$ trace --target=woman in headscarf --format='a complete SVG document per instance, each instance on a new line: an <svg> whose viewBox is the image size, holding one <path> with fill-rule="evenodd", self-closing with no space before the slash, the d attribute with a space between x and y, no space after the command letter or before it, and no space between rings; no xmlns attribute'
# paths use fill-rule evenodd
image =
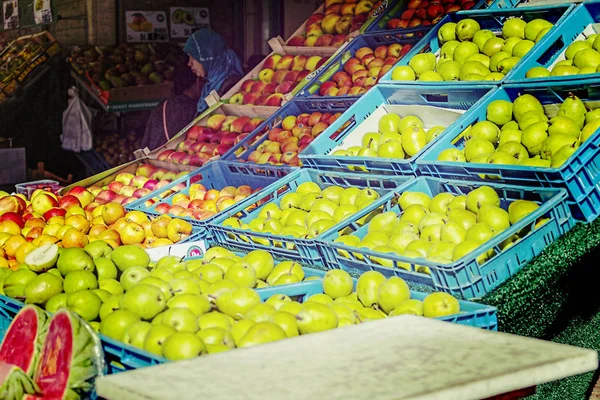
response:
<svg viewBox="0 0 600 400"><path fill-rule="evenodd" d="M189 56L188 66L183 65L175 69L174 78L174 88L171 98L160 104L152 111L146 126L146 130L142 143L142 148L146 147L153 150L165 143L191 122L194 118L208 107L204 99L214 90L221 96L223 95L243 77L243 72L239 58L225 43L224 38L210 29L201 29L193 34L186 42L184 50Z"/></svg>
<svg viewBox="0 0 600 400"><path fill-rule="evenodd" d="M204 79L204 84L200 98L197 107L197 112L200 113L208 107L204 99L214 90L221 96L223 95L243 77L243 70L239 58L226 44L222 36L210 29L206 28L194 33L187 41L184 47L184 52L189 55L189 61L188 65L197 77Z"/></svg>

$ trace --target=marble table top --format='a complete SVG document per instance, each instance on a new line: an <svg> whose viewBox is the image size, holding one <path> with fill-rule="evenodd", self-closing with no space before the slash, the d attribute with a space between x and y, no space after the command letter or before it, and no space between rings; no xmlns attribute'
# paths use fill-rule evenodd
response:
<svg viewBox="0 0 600 400"><path fill-rule="evenodd" d="M98 395L110 400L165 399L185 400L190 399L233 400L297 399L392 400L406 399L433 400L458 400L479 399L594 370L598 367L598 355L596 351L502 333L492 332L415 316L398 316L377 321L289 339L269 344L200 357L103 377L96 380Z"/></svg>

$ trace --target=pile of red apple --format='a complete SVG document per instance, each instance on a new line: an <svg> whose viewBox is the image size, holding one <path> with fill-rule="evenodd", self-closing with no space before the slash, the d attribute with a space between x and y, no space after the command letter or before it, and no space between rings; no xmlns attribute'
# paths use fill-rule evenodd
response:
<svg viewBox="0 0 600 400"><path fill-rule="evenodd" d="M400 59L413 47L408 44L404 45L395 43L388 46L384 45L379 46L374 49L368 47L364 47L357 49L354 55L344 64L343 69L335 73L329 81L323 83L319 89L318 94L322 96L360 95L364 93L377 83L380 78Z"/></svg>
<svg viewBox="0 0 600 400"><path fill-rule="evenodd" d="M258 75L258 79L248 79L243 81L239 92L235 93L229 100L229 104L246 104L273 106L280 107L283 100L283 96L291 91L304 79L312 72L321 66L327 59L323 57L316 55L310 57L302 55L285 55L273 54L266 58Z"/></svg>
<svg viewBox="0 0 600 400"><path fill-rule="evenodd" d="M161 202L152 210L160 214L167 214L183 218L190 218L198 220L203 220L213 216L231 206L241 201L262 188L256 188L254 189L247 185L243 185L238 187L232 186L228 186L221 189L209 189L199 183L191 183L187 193L176 193L170 200L170 202ZM158 199L154 198L146 201L144 206L151 207Z"/></svg>
<svg viewBox="0 0 600 400"><path fill-rule="evenodd" d="M257 117L253 118L246 116L227 116L223 114L213 114L207 121L207 126L202 126L196 125L190 128L186 133L185 140L179 143L175 149L170 149L164 150L158 154L157 160L177 164L194 166L199 167L203 165L214 157L223 155L235 145L241 141L261 123L264 119Z"/></svg>
<svg viewBox="0 0 600 400"><path fill-rule="evenodd" d="M72 189L71 192L79 190L80 191L86 190L92 194L92 206L102 205L108 203L118 203L124 205L131 203L149 194L153 191L168 185L173 181L181 178L189 173L188 171L178 172L171 171L148 164L140 164L134 174L127 172L122 172L116 175L115 180L104 186L92 185L85 189Z"/></svg>
<svg viewBox="0 0 600 400"><path fill-rule="evenodd" d="M382 1L360 0L325 0L325 13L313 13L305 23L305 33L291 38L285 43L289 46L305 46L312 47L329 46L338 47L342 45L346 39L346 36L351 32L359 30L368 19L371 12L375 10L381 5Z"/></svg>
<svg viewBox="0 0 600 400"><path fill-rule="evenodd" d="M238 161L246 161L261 164L286 164L292 166L301 166L298 154L306 147L320 134L328 128L343 113L328 113L314 112L310 114L304 112L297 116L291 115L283 119L281 126L271 129L266 140L258 146L256 150L247 155L247 159L241 158Z"/></svg>
<svg viewBox="0 0 600 400"><path fill-rule="evenodd" d="M447 13L471 9L476 3L472 0L410 0L407 5L407 9L403 11L401 15L396 18L391 18L386 24L386 29L416 28L414 27L433 25L437 24Z"/></svg>

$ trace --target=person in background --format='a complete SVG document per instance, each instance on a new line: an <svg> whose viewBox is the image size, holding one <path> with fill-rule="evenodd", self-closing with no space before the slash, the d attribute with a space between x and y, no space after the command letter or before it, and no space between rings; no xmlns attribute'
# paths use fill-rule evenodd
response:
<svg viewBox="0 0 600 400"><path fill-rule="evenodd" d="M204 81L200 79L189 69L187 65L183 64L174 68L173 75L173 88L170 98L161 103L152 110L146 125L145 132L141 143L142 149L146 147L152 151L165 143L178 133L193 120L197 112L197 105L201 94Z"/></svg>
<svg viewBox="0 0 600 400"><path fill-rule="evenodd" d="M201 95L197 105L197 113L199 114L208 108L205 99L214 89L221 97L242 78L244 74L240 60L233 50L229 49L222 36L210 29L206 28L197 31L189 37L184 47L184 52L189 55L189 61L188 65L196 76L205 80Z"/></svg>

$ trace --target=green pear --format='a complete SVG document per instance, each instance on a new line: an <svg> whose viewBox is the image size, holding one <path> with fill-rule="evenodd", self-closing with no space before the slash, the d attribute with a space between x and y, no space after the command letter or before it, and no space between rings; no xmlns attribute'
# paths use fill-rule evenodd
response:
<svg viewBox="0 0 600 400"><path fill-rule="evenodd" d="M217 299L216 305L218 310L223 313L228 315L237 320L241 319L244 314L257 304L260 303L260 295L254 290L246 287L242 287L225 293Z"/></svg>
<svg viewBox="0 0 600 400"><path fill-rule="evenodd" d="M422 301L415 299L410 299L402 302L391 312L390 311L389 316L406 315L410 315L423 316L423 308Z"/></svg>
<svg viewBox="0 0 600 400"><path fill-rule="evenodd" d="M479 24L475 19L465 18L457 23L456 28L456 37L459 41L463 42L468 40L472 40L477 31L481 29Z"/></svg>
<svg viewBox="0 0 600 400"><path fill-rule="evenodd" d="M520 59L519 57L513 57L515 56L507 58L506 58L499 61L497 66L498 72L499 72L505 75L518 63Z"/></svg>
<svg viewBox="0 0 600 400"><path fill-rule="evenodd" d="M81 270L90 271L94 271L95 267L92 259L82 248L65 248L67 249L62 249L59 255L57 263L57 268L63 276L66 276L69 272Z"/></svg>
<svg viewBox="0 0 600 400"><path fill-rule="evenodd" d="M67 308L76 313L85 320L89 322L98 318L100 309L103 303L101 299L94 292L87 290L81 290L76 292L69 294L67 300Z"/></svg>
<svg viewBox="0 0 600 400"><path fill-rule="evenodd" d="M336 314L329 306L320 303L310 302L304 304L296 316L297 320L297 323L300 334L305 334L314 333L336 328L338 323L338 318Z"/></svg>
<svg viewBox="0 0 600 400"><path fill-rule="evenodd" d="M477 45L480 51L483 51L484 46L487 40L491 38L495 38L496 37L494 33L490 30L484 29L480 30L478 30L474 35L472 39L472 42Z"/></svg>
<svg viewBox="0 0 600 400"><path fill-rule="evenodd" d="M436 56L432 53L421 53L412 57L409 62L409 66L413 69L417 77L423 73L427 71L434 71L436 64Z"/></svg>
<svg viewBox="0 0 600 400"><path fill-rule="evenodd" d="M460 43L460 42L455 40L451 40L443 44L440 50L440 59L451 60L453 60L453 55L456 48Z"/></svg>
<svg viewBox="0 0 600 400"><path fill-rule="evenodd" d="M526 78L531 79L538 78L542 78L550 76L550 71L546 68L542 66L537 66L539 67L534 67L528 70L526 74Z"/></svg>
<svg viewBox="0 0 600 400"><path fill-rule="evenodd" d="M150 261L149 255L141 248L135 245L124 245L116 248L111 254L111 259L119 269L122 272L131 267L138 267L147 268Z"/></svg>
<svg viewBox="0 0 600 400"><path fill-rule="evenodd" d="M580 142L584 142L590 138L594 133L600 129L600 119L595 119L597 120L593 120L585 125L581 131L580 136L579 138Z"/></svg>
<svg viewBox="0 0 600 400"><path fill-rule="evenodd" d="M510 141L512 142L507 142L502 145L498 147L497 152L504 152L508 154L514 158L518 162L529 157L528 152L526 148L520 143L515 141Z"/></svg>
<svg viewBox="0 0 600 400"><path fill-rule="evenodd" d="M285 331L278 325L272 322L258 322L250 327L244 336L239 340L239 348L250 347L256 345L273 342L279 340L287 338Z"/></svg>
<svg viewBox="0 0 600 400"><path fill-rule="evenodd" d="M469 192L466 197L466 206L469 211L476 213L480 210L480 208L486 205L490 205L498 207L500 205L500 201L498 193L492 188L488 186L482 186Z"/></svg>
<svg viewBox="0 0 600 400"><path fill-rule="evenodd" d="M520 143L521 143L522 131L518 130L502 130L499 137L498 146L499 147L508 142L514 141Z"/></svg>
<svg viewBox="0 0 600 400"><path fill-rule="evenodd" d="M166 308L166 300L165 296L161 290L155 286L144 284L138 284L123 294L121 301L121 305L120 309L128 310L138 315L145 320L150 320Z"/></svg>
<svg viewBox="0 0 600 400"><path fill-rule="evenodd" d="M590 49L592 48L592 44L586 41L577 41L570 44L565 51L565 58L569 60L572 60L579 51L586 49Z"/></svg>
<svg viewBox="0 0 600 400"><path fill-rule="evenodd" d="M410 290L406 282L398 277L394 276L383 282L379 287L377 302L380 308L387 314L394 310L401 302L410 299Z"/></svg>
<svg viewBox="0 0 600 400"><path fill-rule="evenodd" d="M476 137L466 141L465 146L464 152L466 161L471 162L473 159L482 154L490 154L494 152L495 148L493 144L489 141L483 138Z"/></svg>
<svg viewBox="0 0 600 400"><path fill-rule="evenodd" d="M490 71L485 65L478 61L466 61L462 64L459 75L460 80L466 80L467 75L475 74L483 76L487 75Z"/></svg>
<svg viewBox="0 0 600 400"><path fill-rule="evenodd" d="M57 311L62 308L66 308L67 306L67 300L69 295L65 293L60 293L53 296L45 302L45 310L51 313L55 313Z"/></svg>
<svg viewBox="0 0 600 400"><path fill-rule="evenodd" d="M479 54L479 49L475 43L469 42L461 42L455 49L453 55L453 60L458 62L462 64L470 57L475 54Z"/></svg>
<svg viewBox="0 0 600 400"><path fill-rule="evenodd" d="M253 307L248 311L244 315L244 319L248 319L257 322L264 322L269 320L271 315L278 311L272 306L268 304L263 303L259 303ZM283 310L284 306L279 309Z"/></svg>
<svg viewBox="0 0 600 400"><path fill-rule="evenodd" d="M548 137L547 131L549 126L547 122L538 122L533 124L528 127L523 131L521 139L521 143L526 147L530 155L537 155L541 153L543 143Z"/></svg>
<svg viewBox="0 0 600 400"><path fill-rule="evenodd" d="M585 115L587 111L585 104L576 96L570 93L560 106L557 115L566 117L572 119L577 125L579 129L582 129L585 122Z"/></svg>
<svg viewBox="0 0 600 400"><path fill-rule="evenodd" d="M519 199L514 201L509 204L508 210L509 218L511 225L516 223L540 207L538 204L532 201L528 200L523 200Z"/></svg>
<svg viewBox="0 0 600 400"><path fill-rule="evenodd" d="M480 208L477 214L477 219L478 223L484 223L491 227L495 232L501 232L506 229L510 226L510 222L509 217L507 211L497 206L491 205L485 205Z"/></svg>
<svg viewBox="0 0 600 400"><path fill-rule="evenodd" d="M589 48L578 51L574 56L573 61L574 65L579 68L591 67L595 69L600 65L600 53L594 49Z"/></svg>
<svg viewBox="0 0 600 400"><path fill-rule="evenodd" d="M366 307L372 307L377 304L378 291L380 286L386 279L384 275L376 271L367 271L360 276L357 282L357 286L356 291L358 296L358 300Z"/></svg>
<svg viewBox="0 0 600 400"><path fill-rule="evenodd" d="M474 125L470 131L470 137L484 139L488 141L493 144L497 143L500 131L497 125L489 121L480 121Z"/></svg>
<svg viewBox="0 0 600 400"><path fill-rule="evenodd" d="M551 28L553 25L549 22L543 19L535 19L528 22L525 27L524 31L525 35L525 38L532 41L535 40L541 30L547 28Z"/></svg>
<svg viewBox="0 0 600 400"><path fill-rule="evenodd" d="M456 38L456 23L450 22L441 26L437 34L440 44L443 44L449 41L457 39Z"/></svg>
<svg viewBox="0 0 600 400"><path fill-rule="evenodd" d="M492 37L487 40L484 45L482 51L482 53L490 57L499 52L502 48L504 44L504 40L500 38L494 37Z"/></svg>
<svg viewBox="0 0 600 400"><path fill-rule="evenodd" d="M405 152L408 156L412 157L416 155L425 147L427 143L426 134L424 130L419 127L414 126L402 132L402 146Z"/></svg>
<svg viewBox="0 0 600 400"><path fill-rule="evenodd" d="M502 100L493 100L486 108L486 116L487 120L492 122L498 126L501 126L512 120L513 105L510 101Z"/></svg>
<svg viewBox="0 0 600 400"><path fill-rule="evenodd" d="M579 146L579 141L578 136L573 136L565 134L559 133L553 134L555 135L550 135L543 145L540 154L542 159L552 160L556 152L560 149L565 146Z"/></svg>
<svg viewBox="0 0 600 400"><path fill-rule="evenodd" d="M559 65L555 65L550 74L550 76L562 76L575 75L579 73L579 68L573 66Z"/></svg>
<svg viewBox="0 0 600 400"><path fill-rule="evenodd" d="M525 113L521 118L519 122L519 129L523 131L524 130L531 125L538 122L547 122L548 118L545 114L540 112L536 110L532 110Z"/></svg>
<svg viewBox="0 0 600 400"><path fill-rule="evenodd" d="M514 57L521 58L525 56L533 47L535 44L535 42L531 40L523 40L517 43L516 43L512 49L512 56Z"/></svg>
<svg viewBox="0 0 600 400"><path fill-rule="evenodd" d="M551 168L558 168L562 166L577 150L579 146L567 145L559 149L554 155L551 161Z"/></svg>
<svg viewBox="0 0 600 400"><path fill-rule="evenodd" d="M528 23L519 18L511 18L504 22L502 29L502 33L505 38L518 37L516 38L525 39L525 28Z"/></svg>
<svg viewBox="0 0 600 400"><path fill-rule="evenodd" d="M494 72L498 72L498 63L504 59L510 58L511 54L507 52L503 51L501 51L494 54L494 55L490 57L490 62L489 67L490 71Z"/></svg>
<svg viewBox="0 0 600 400"><path fill-rule="evenodd" d="M54 296L62 292L63 279L62 278L50 273L43 273L30 280L29 282L25 287L25 304L44 304Z"/></svg>

